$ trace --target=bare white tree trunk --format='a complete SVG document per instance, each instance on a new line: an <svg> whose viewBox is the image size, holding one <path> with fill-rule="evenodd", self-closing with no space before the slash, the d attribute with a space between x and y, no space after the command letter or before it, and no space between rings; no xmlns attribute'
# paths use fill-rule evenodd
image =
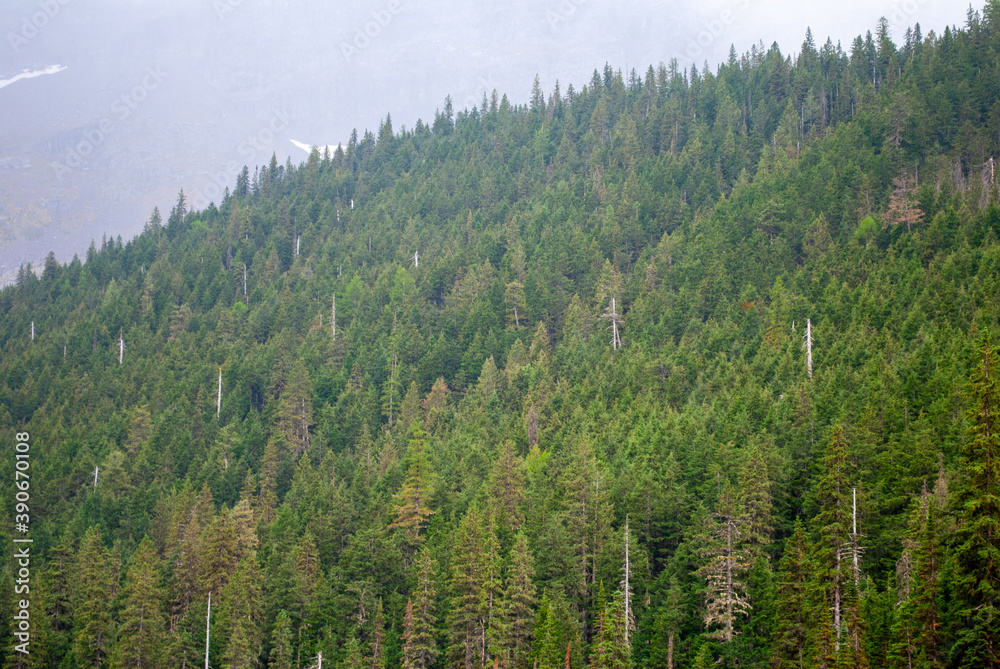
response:
<svg viewBox="0 0 1000 669"><path fill-rule="evenodd" d="M31 340L33 343L35 336L35 328L34 323L35 322L31 321Z"/></svg>
<svg viewBox="0 0 1000 669"><path fill-rule="evenodd" d="M613 346L616 351L619 346L619 337L617 319L616 306L616 302L615 298L612 298L612 314L613 336Z"/></svg>
<svg viewBox="0 0 1000 669"><path fill-rule="evenodd" d="M206 636L205 659L205 669L209 669L209 653L210 631L211 602L211 592L209 592L208 599L208 603L206 627Z"/></svg>
<svg viewBox="0 0 1000 669"><path fill-rule="evenodd" d="M244 264L244 268L243 285L244 295L246 298L247 294L247 267L245 263Z"/></svg>
<svg viewBox="0 0 1000 669"><path fill-rule="evenodd" d="M122 333L120 333L120 353L119 364L121 365L123 362L124 342Z"/></svg>
<svg viewBox="0 0 1000 669"><path fill-rule="evenodd" d="M835 649L838 653L840 649L841 623L841 553L839 549L836 552L834 582L833 602L834 606L833 614L834 618L835 644Z"/></svg>
<svg viewBox="0 0 1000 669"><path fill-rule="evenodd" d="M725 639L727 643L732 641L733 635L733 597L734 593L733 580L733 541L734 525L732 519L727 519L727 530L726 534L727 548L726 571L726 587L727 591L726 598L726 620Z"/></svg>
<svg viewBox="0 0 1000 669"><path fill-rule="evenodd" d="M612 296L609 311L604 314L601 318L606 318L611 321L612 337L612 341L613 349L616 350L622 346L622 343L619 330L620 317L617 313L617 308L616 299Z"/></svg>
<svg viewBox="0 0 1000 669"><path fill-rule="evenodd" d="M218 386L217 409L217 419L221 413L222 385L222 370L220 366L218 381Z"/></svg>
<svg viewBox="0 0 1000 669"><path fill-rule="evenodd" d="M851 543L854 579L856 588L858 588L860 582L859 559L860 548L858 540L857 523L856 489L852 489L852 530Z"/></svg>
<svg viewBox="0 0 1000 669"><path fill-rule="evenodd" d="M807 318L807 329L803 347L807 350L807 370L810 380L813 375L813 367L812 346L813 342L811 334L811 320Z"/></svg>
<svg viewBox="0 0 1000 669"><path fill-rule="evenodd" d="M625 641L627 646L631 648L630 633L633 620L631 605L630 572L630 548L629 525L629 516L627 513L625 528L625 552L624 569L623 592L625 623Z"/></svg>
<svg viewBox="0 0 1000 669"><path fill-rule="evenodd" d="M95 489L98 484L99 470L99 466L96 466L95 468L94 481L94 485Z"/></svg>

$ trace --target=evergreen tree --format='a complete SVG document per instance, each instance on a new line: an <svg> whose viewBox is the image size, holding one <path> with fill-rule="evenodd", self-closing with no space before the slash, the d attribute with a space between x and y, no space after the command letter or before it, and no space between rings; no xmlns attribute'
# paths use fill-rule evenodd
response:
<svg viewBox="0 0 1000 669"><path fill-rule="evenodd" d="M277 502L277 481L279 461L277 445L274 439L268 441L264 454L260 472L260 488L259 505L261 521L266 525L271 523L274 518Z"/></svg>
<svg viewBox="0 0 1000 669"><path fill-rule="evenodd" d="M164 612L165 593L162 586L162 566L150 539L146 536L133 554L125 579L123 608L119 616L118 637L114 653L114 665L118 667L131 667L137 669L153 668L163 666L163 648L166 629L166 616Z"/></svg>
<svg viewBox="0 0 1000 669"><path fill-rule="evenodd" d="M848 447L842 426L836 426L832 432L823 462L824 469L823 474L817 485L817 500L820 505L820 512L813 521L818 531L819 539L814 546L814 556L816 591L823 593L826 608L831 612L835 652L839 654L842 643L844 616L851 590L848 566L844 558L843 547L849 543L851 523L850 511L851 507L850 496L851 490L847 480L848 468Z"/></svg>
<svg viewBox="0 0 1000 669"><path fill-rule="evenodd" d="M115 597L118 579L118 561L104 545L99 528L93 525L82 538L76 561L73 582L74 652L77 666L83 668L98 668L108 663L114 642L114 622L109 604Z"/></svg>
<svg viewBox="0 0 1000 669"><path fill-rule="evenodd" d="M943 666L942 659L941 600L942 592L942 572L944 568L943 555L940 543L936 505L934 498L928 495L925 515L919 537L919 546L916 556L916 578L919 585L913 597L914 609L914 617L918 624L917 642L920 648L920 666L930 669Z"/></svg>
<svg viewBox="0 0 1000 669"><path fill-rule="evenodd" d="M531 648L536 602L536 590L533 582L534 572L533 559L524 534L519 532L516 537L510 553L502 599L493 619L490 631L490 642L491 654L499 660L499 665L505 669L527 666Z"/></svg>
<svg viewBox="0 0 1000 669"><path fill-rule="evenodd" d="M468 511L459 524L452 556L450 586L451 594L451 612L447 619L450 641L448 651L449 665L455 669L472 669L486 662L485 642L486 622L488 611L488 578L484 556L485 534L477 509L473 508Z"/></svg>
<svg viewBox="0 0 1000 669"><path fill-rule="evenodd" d="M811 665L807 652L807 641L811 625L808 583L812 569L810 563L810 547L801 522L797 519L793 535L786 541L784 554L781 560L778 575L777 606L777 628L774 633L772 668L777 669L804 669Z"/></svg>
<svg viewBox="0 0 1000 669"><path fill-rule="evenodd" d="M277 615L272 633L269 669L292 669L293 663L293 656L291 622L287 611L281 610Z"/></svg>
<svg viewBox="0 0 1000 669"><path fill-rule="evenodd" d="M972 403L968 418L971 424L962 462L965 478L955 494L955 507L960 521L953 537L956 570L955 583L959 618L962 622L954 652L956 667L1000 667L1000 641L996 632L1000 623L1000 422L996 419L1000 408L1000 377L997 365L997 355L988 338L984 337L978 348L978 361L973 371L970 395Z"/></svg>
<svg viewBox="0 0 1000 669"><path fill-rule="evenodd" d="M738 502L745 517L745 539L750 557L759 557L765 555L770 545L773 532L773 506L770 476L768 472L767 451L759 442L750 448L742 467L739 483Z"/></svg>
<svg viewBox="0 0 1000 669"><path fill-rule="evenodd" d="M251 669L257 666L262 649L263 631L263 618L261 590L262 576L257 563L256 552L252 551L239 563L233 576L223 590L220 598L219 629L226 630L228 638L222 657L223 666L227 669Z"/></svg>
<svg viewBox="0 0 1000 669"><path fill-rule="evenodd" d="M693 664L691 669L712 669L715 665L712 659L712 654L710 646L708 643L703 643L701 646Z"/></svg>
<svg viewBox="0 0 1000 669"><path fill-rule="evenodd" d="M278 427L283 435L293 457L297 458L308 449L311 438L309 429L313 421L312 398L312 386L304 362L299 358L292 367L287 380L281 389L280 402L278 410Z"/></svg>
<svg viewBox="0 0 1000 669"><path fill-rule="evenodd" d="M499 457L495 462L490 479L490 499L491 509L495 515L499 526L520 529L524 517L520 507L525 497L524 484L523 460L517 456L512 443L508 441L502 446Z"/></svg>
<svg viewBox="0 0 1000 669"><path fill-rule="evenodd" d="M402 658L404 669L427 669L432 665L438 654L435 638L435 629L436 619L433 612L435 594L433 564L428 552L425 548L418 557L416 585L408 601L404 620Z"/></svg>
<svg viewBox="0 0 1000 669"><path fill-rule="evenodd" d="M708 629L718 624L722 627L711 635L727 643L732 641L736 632L735 624L737 616L745 615L752 609L745 592L745 586L741 580L749 565L744 550L745 546L744 529L745 519L738 505L730 483L726 480L720 493L715 512L708 522L706 544L700 553L707 560L698 573L707 580L706 605L704 622Z"/></svg>
<svg viewBox="0 0 1000 669"><path fill-rule="evenodd" d="M371 651L371 660L370 665L371 669L385 669L386 663L385 634L385 624L383 614L383 608L382 599L380 597L376 607L376 612L370 645Z"/></svg>
<svg viewBox="0 0 1000 669"><path fill-rule="evenodd" d="M602 621L596 641L597 647L590 666L596 669L627 669L632 666L631 649L627 639L627 623L623 603L624 599L621 593L615 592L607 603L601 616Z"/></svg>
<svg viewBox="0 0 1000 669"><path fill-rule="evenodd" d="M390 526L400 528L411 545L417 545L421 539L421 532L433 512L430 506L431 481L433 473L426 449L425 434L418 424L414 423L410 429L410 438L406 458L408 464L406 477L402 488L396 496L395 511L395 519Z"/></svg>
<svg viewBox="0 0 1000 669"><path fill-rule="evenodd" d="M362 655L361 646L359 639L358 630L354 630L347 634L347 640L344 647L344 658L341 664L342 669L367 669L366 664Z"/></svg>

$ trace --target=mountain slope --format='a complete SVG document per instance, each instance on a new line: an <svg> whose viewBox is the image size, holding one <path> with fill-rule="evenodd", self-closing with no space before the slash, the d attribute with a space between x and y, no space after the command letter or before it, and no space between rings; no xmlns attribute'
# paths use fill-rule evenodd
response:
<svg viewBox="0 0 1000 669"><path fill-rule="evenodd" d="M992 2L962 29L890 42L885 23L846 51L806 39L794 63L776 48L732 58L715 73L667 65L624 76L607 68L578 90L536 91L526 107L495 95L471 111L453 112L450 100L432 122L396 133L390 119L333 154L245 171L221 205L192 213L181 199L164 221L155 211L142 235L126 243L112 239L65 267L51 261L0 293L0 419L32 439L32 536L42 608L34 642L43 666L92 666L141 653L143 667L202 663L200 636L209 591L218 610L212 653L218 666L307 666L319 652L347 666L540 666L684 666L698 662L780 667L834 656L845 665L995 666L996 594L996 446L987 409L996 398L986 333L997 326L1000 211L996 176L1000 7ZM146 597L165 613L156 637L139 644L129 613ZM87 556L108 566L70 577Z"/></svg>

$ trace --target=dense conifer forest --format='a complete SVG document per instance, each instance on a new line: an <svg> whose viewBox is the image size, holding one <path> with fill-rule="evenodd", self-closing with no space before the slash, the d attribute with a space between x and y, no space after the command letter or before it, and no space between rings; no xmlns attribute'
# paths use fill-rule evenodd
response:
<svg viewBox="0 0 1000 669"><path fill-rule="evenodd" d="M323 667L354 669L826 667L1000 668L1000 386L994 345L1000 345L1000 2L993 0L961 26L891 35L885 21L844 47L807 36L793 57L763 44L713 70L668 63L641 72L597 71L585 85L541 88L522 106L494 92L473 109L454 110L449 99L431 122L356 134L332 155L315 151L303 164L248 166L219 205L191 212L183 196L134 240L105 239L81 260L22 269L16 284L0 291L0 417L5 451L0 538L9 557L15 552L14 433L30 433L31 654L15 653L17 563L7 558L0 576L3 667L204 667L208 602L211 595L210 668Z"/></svg>

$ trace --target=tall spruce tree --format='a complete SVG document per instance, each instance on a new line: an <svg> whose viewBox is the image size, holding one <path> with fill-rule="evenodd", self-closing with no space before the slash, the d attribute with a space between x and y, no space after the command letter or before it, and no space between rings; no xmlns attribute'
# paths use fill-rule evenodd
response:
<svg viewBox="0 0 1000 669"><path fill-rule="evenodd" d="M276 617L271 637L271 648L269 656L269 669L293 669L293 655L291 621L287 611L282 609Z"/></svg>
<svg viewBox="0 0 1000 669"><path fill-rule="evenodd" d="M449 665L455 669L471 669L485 663L485 621L487 614L487 577L484 550L486 539L479 511L473 508L468 511L459 524L452 555L450 584L451 596L451 612L447 619L450 642L448 649Z"/></svg>
<svg viewBox="0 0 1000 669"><path fill-rule="evenodd" d="M808 632L811 626L808 585L811 572L810 555L810 546L801 521L797 519L793 535L786 541L784 553L779 565L777 588L777 626L774 632L773 651L771 666L775 669L804 669L810 665L807 649Z"/></svg>
<svg viewBox="0 0 1000 669"><path fill-rule="evenodd" d="M712 517L707 520L706 543L701 552L706 563L697 571L707 582L704 622L707 628L719 626L711 635L727 643L732 642L736 632L736 618L750 612L751 607L742 578L750 566L745 552L746 546L744 531L746 521L730 483L726 481L723 485Z"/></svg>
<svg viewBox="0 0 1000 669"><path fill-rule="evenodd" d="M165 593L162 583L162 565L150 539L146 536L133 554L125 579L123 608L119 616L118 637L114 652L114 665L121 668L150 669L163 666L164 640L167 624L164 608Z"/></svg>
<svg viewBox="0 0 1000 669"><path fill-rule="evenodd" d="M223 590L220 599L219 624L217 628L226 630L228 639L222 656L223 666L227 669L252 669L257 666L262 649L263 627L262 575L257 562L256 552L252 550L238 565L235 572Z"/></svg>
<svg viewBox="0 0 1000 669"><path fill-rule="evenodd" d="M505 669L527 666L531 648L536 600L536 590L533 582L534 572L533 559L524 534L520 532L516 536L509 557L502 599L493 619L490 631L491 654L499 660L499 666Z"/></svg>
<svg viewBox="0 0 1000 669"><path fill-rule="evenodd" d="M820 505L820 512L813 521L819 537L814 547L815 578L818 591L822 592L830 613L835 651L839 654L843 639L843 622L849 590L849 570L844 557L843 548L850 539L850 486L848 482L848 447L843 428L836 425L831 435L823 462L823 473L817 485L817 500Z"/></svg>
<svg viewBox="0 0 1000 669"><path fill-rule="evenodd" d="M433 473L427 451L424 432L418 423L413 423L410 428L409 446L406 454L407 468L406 477L402 488L395 498L395 519L389 527L400 528L409 543L415 546L421 541L421 533L429 518L433 513L430 504L431 485Z"/></svg>
<svg viewBox="0 0 1000 669"><path fill-rule="evenodd" d="M615 592L607 602L600 616L599 632L595 640L596 648L592 655L590 666L594 669L629 669L632 665L631 649L627 636L627 622L624 606L624 598L620 592Z"/></svg>
<svg viewBox="0 0 1000 669"><path fill-rule="evenodd" d="M959 522L953 537L956 577L957 611L961 622L954 652L955 667L1000 668L1000 602L1000 419L1000 369L997 365L997 354L987 336L979 344L977 363L973 371L970 395L972 405L968 416L970 423L962 464L964 476L955 492L955 508Z"/></svg>
<svg viewBox="0 0 1000 669"><path fill-rule="evenodd" d="M106 665L109 661L115 638L112 611L109 605L116 595L119 565L117 559L104 545L99 528L92 525L83 537L76 559L75 575L73 581L74 651L76 666L85 669L96 668Z"/></svg>
<svg viewBox="0 0 1000 669"><path fill-rule="evenodd" d="M416 563L417 573L415 586L407 603L404 619L402 646L402 662L404 669L428 669L439 655L435 639L436 618L434 614L435 595L433 562L428 551L424 548Z"/></svg>

